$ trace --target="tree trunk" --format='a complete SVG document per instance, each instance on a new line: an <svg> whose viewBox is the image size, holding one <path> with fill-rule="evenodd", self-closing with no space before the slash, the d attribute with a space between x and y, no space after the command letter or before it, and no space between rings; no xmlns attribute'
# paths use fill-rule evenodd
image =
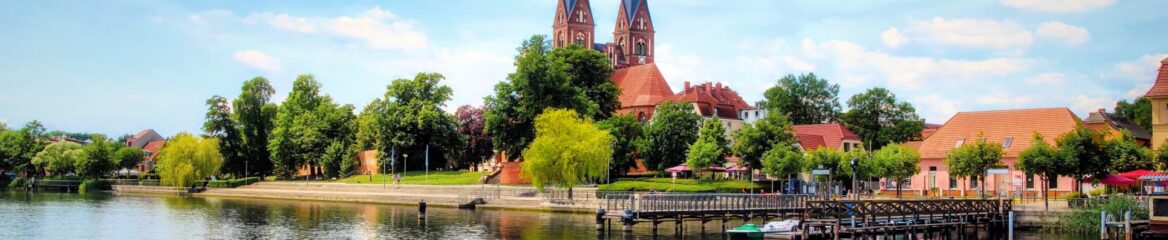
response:
<svg viewBox="0 0 1168 240"><path fill-rule="evenodd" d="M981 189L981 197L984 199L986 196L986 188L987 188L986 184L985 179L987 176L988 175L984 175L979 179L981 183L980 187Z"/></svg>
<svg viewBox="0 0 1168 240"><path fill-rule="evenodd" d="M1049 203L1047 195L1049 177L1043 177L1043 180L1041 190L1043 196L1044 204L1044 210L1048 211L1049 209Z"/></svg>
<svg viewBox="0 0 1168 240"><path fill-rule="evenodd" d="M570 187L568 189L568 199L571 200L573 199L573 189L574 188Z"/></svg>

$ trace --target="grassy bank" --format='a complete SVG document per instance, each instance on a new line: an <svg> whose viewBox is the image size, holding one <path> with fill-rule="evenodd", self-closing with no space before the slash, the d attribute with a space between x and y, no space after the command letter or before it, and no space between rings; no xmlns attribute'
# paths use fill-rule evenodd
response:
<svg viewBox="0 0 1168 240"><path fill-rule="evenodd" d="M608 184L599 185L598 191L649 191L672 192L711 192L730 193L749 192L753 189L758 190L763 186L748 181L740 180L712 180L678 179L675 181L670 178L645 178L641 179L624 179Z"/></svg>
<svg viewBox="0 0 1168 240"><path fill-rule="evenodd" d="M428 180L424 171L410 171L403 174L402 184L437 185L469 185L480 184L480 179L490 172L454 171L433 171L429 172ZM358 175L339 180L337 182L360 184L373 184L392 183L392 176L388 174L377 174L372 176L368 175Z"/></svg>

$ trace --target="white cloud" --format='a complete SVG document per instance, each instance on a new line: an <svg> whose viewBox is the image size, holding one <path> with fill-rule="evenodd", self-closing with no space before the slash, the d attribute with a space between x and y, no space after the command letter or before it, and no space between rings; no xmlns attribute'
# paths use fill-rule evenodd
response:
<svg viewBox="0 0 1168 240"><path fill-rule="evenodd" d="M950 81L976 79L1015 73L1029 69L1033 61L1028 59L1006 58L995 58L980 60L946 59L937 59L929 57L900 56L869 50L855 43L845 41L834 40L820 43L813 50L825 54L825 60L834 60L834 67L838 70L851 73L868 74L877 74L873 78L886 80L890 86L914 89L924 87L923 80L939 80Z"/></svg>
<svg viewBox="0 0 1168 240"><path fill-rule="evenodd" d="M191 22L200 25L206 25L215 19L220 18L229 17L233 15L232 11L220 9L211 10L192 14L191 14L186 18Z"/></svg>
<svg viewBox="0 0 1168 240"><path fill-rule="evenodd" d="M1113 107L1116 102L1116 100L1109 97L1090 97L1083 95L1078 95L1071 99L1070 98L1071 106L1071 110L1077 113L1083 114L1095 111L1101 108L1109 108Z"/></svg>
<svg viewBox="0 0 1168 240"><path fill-rule="evenodd" d="M1025 105L1031 103L1035 101L1035 99L1031 97L1019 95L1013 95L1006 92L1001 91L998 91L976 98L977 103L985 105L998 106L1014 106Z"/></svg>
<svg viewBox="0 0 1168 240"><path fill-rule="evenodd" d="M1150 82L1154 81L1158 70L1161 65L1161 61L1168 57L1168 53L1159 53L1157 54L1150 54L1144 55L1135 60L1118 63L1114 67L1112 73L1108 74L1112 77L1134 82Z"/></svg>
<svg viewBox="0 0 1168 240"><path fill-rule="evenodd" d="M1091 37L1088 31L1084 28L1063 23L1056 21L1052 21L1048 22L1044 22L1039 25L1036 31L1037 37L1059 40L1070 46L1076 46L1089 41Z"/></svg>
<svg viewBox="0 0 1168 240"><path fill-rule="evenodd" d="M918 114L922 117L929 123L942 123L946 121L962 109L959 105L962 105L960 100L956 99L943 97L935 94L928 95L910 98L910 101L917 109Z"/></svg>
<svg viewBox="0 0 1168 240"><path fill-rule="evenodd" d="M905 41L916 41L977 48L985 48L1002 50L1013 49L1022 49L1030 46L1033 40L1032 33L1020 24L1010 21L1005 21L978 19L946 19L942 17L935 17L927 21L913 21L900 35L904 38L897 43Z"/></svg>
<svg viewBox="0 0 1168 240"><path fill-rule="evenodd" d="M428 40L425 34L415 29L412 23L397 19L396 15L379 7L375 7L356 16L320 17L306 17L272 13L253 13L244 19L243 23L254 24L266 24L276 29L306 34L323 34L357 41L365 44L370 48L380 50L408 50L419 49L428 47Z"/></svg>
<svg viewBox="0 0 1168 240"><path fill-rule="evenodd" d="M1065 81L1066 77L1065 74L1058 72L1048 72L1044 73L1041 73L1026 79L1026 82L1032 85L1047 86L1058 85L1062 85Z"/></svg>
<svg viewBox="0 0 1168 240"><path fill-rule="evenodd" d="M249 67L269 72L277 71L281 68L281 64L280 60L257 50L242 50L234 53L233 56L236 61Z"/></svg>
<svg viewBox="0 0 1168 240"><path fill-rule="evenodd" d="M1022 9L1047 12L1084 12L1109 6L1115 3L1117 0L1001 0L1000 2L1006 6Z"/></svg>
<svg viewBox="0 0 1168 240"><path fill-rule="evenodd" d="M882 41L887 47L892 48L897 48L903 44L906 40L900 33L896 28L890 28L882 33L881 36Z"/></svg>
<svg viewBox="0 0 1168 240"><path fill-rule="evenodd" d="M438 49L433 49L433 53L414 58L373 61L362 64L366 70L391 78L413 78L417 72L437 72L442 74L447 78L441 83L452 88L455 94L444 109L451 112L459 106L467 104L478 106L482 105L482 97L492 95L494 85L507 77L508 73L514 70L512 56L502 53L493 53L474 50Z"/></svg>
<svg viewBox="0 0 1168 240"><path fill-rule="evenodd" d="M1146 94L1148 90L1152 87L1152 83L1150 82L1148 83L1142 84L1138 84L1132 88L1128 90L1128 91L1125 95L1126 98L1130 98L1132 99L1140 97Z"/></svg>

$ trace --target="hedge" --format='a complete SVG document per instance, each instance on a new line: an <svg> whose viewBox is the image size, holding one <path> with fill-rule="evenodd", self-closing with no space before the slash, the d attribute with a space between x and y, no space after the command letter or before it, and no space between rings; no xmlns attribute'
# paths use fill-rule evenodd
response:
<svg viewBox="0 0 1168 240"><path fill-rule="evenodd" d="M235 179L225 180L213 180L208 183L208 188L233 188L241 186L246 185L252 184L260 181L260 177L250 177L246 178Z"/></svg>
<svg viewBox="0 0 1168 240"><path fill-rule="evenodd" d="M79 188L79 192L98 191L105 191L112 190L112 182L105 180L97 180L89 179L83 181Z"/></svg>

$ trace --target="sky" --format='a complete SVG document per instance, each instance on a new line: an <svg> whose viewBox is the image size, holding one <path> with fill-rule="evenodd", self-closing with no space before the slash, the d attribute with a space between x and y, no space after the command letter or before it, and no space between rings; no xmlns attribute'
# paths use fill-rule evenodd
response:
<svg viewBox="0 0 1168 240"><path fill-rule="evenodd" d="M236 98L243 81L262 75L277 89L275 101L283 101L297 75L311 73L337 102L362 107L384 94L387 83L423 72L439 72L447 77L443 83L455 89L453 99L444 106L449 112L464 104L480 106L495 85L514 70L513 58L520 43L534 34L550 34L557 0L311 1L45 1L9 1L0 11L0 122L14 129L35 118L51 130L104 133L115 136L151 128L167 136L183 131L199 133L206 111L205 100L215 95ZM839 99L846 110L848 97L873 87L889 88L900 99L912 103L928 123L943 123L956 112L1041 107L1067 107L1082 117L1099 108L1111 109L1116 101L1141 96L1152 84L1160 60L1168 56L1168 0L1127 1L1111 0L864 1L672 0L649 2L656 33L656 61L673 90L679 92L684 82L720 82L731 87L750 103L762 99L762 93L784 75L811 72L840 86ZM599 42L610 41L620 0L592 0L591 4Z"/></svg>

